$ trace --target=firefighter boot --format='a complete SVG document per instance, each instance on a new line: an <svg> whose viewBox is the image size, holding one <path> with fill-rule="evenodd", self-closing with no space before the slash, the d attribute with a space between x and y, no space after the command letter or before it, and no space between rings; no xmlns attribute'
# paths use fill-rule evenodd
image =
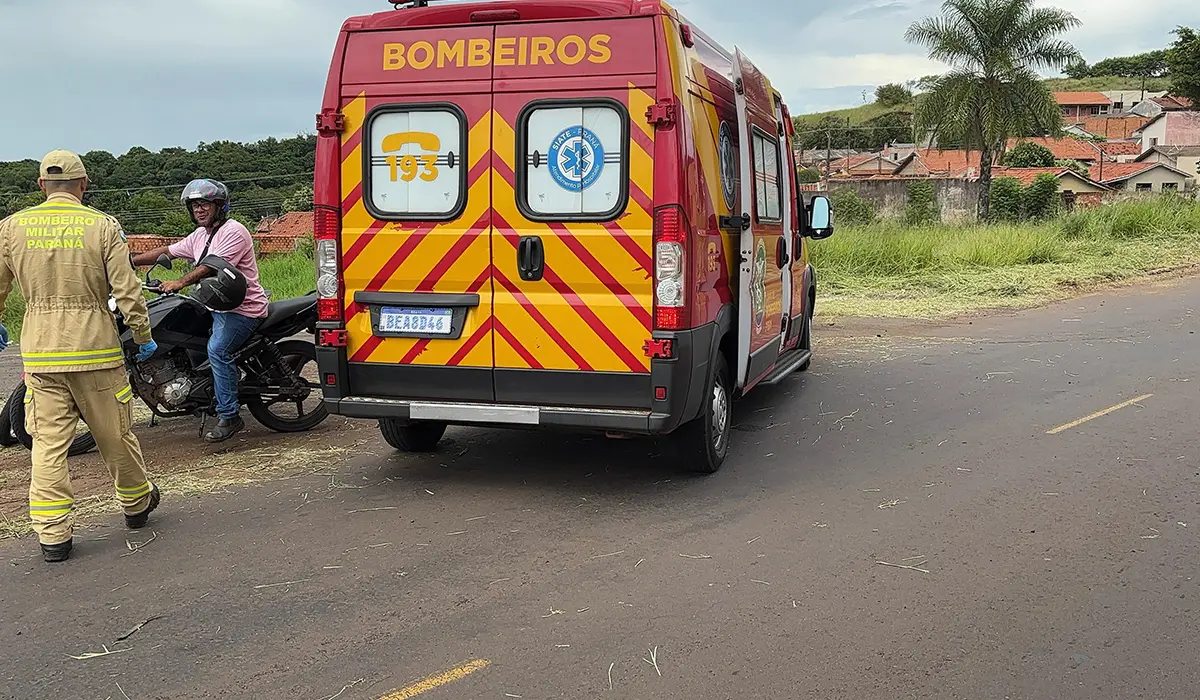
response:
<svg viewBox="0 0 1200 700"><path fill-rule="evenodd" d="M54 563L63 562L69 559L73 546L73 540L68 540L60 544L50 545L42 544L40 545L45 563Z"/></svg>
<svg viewBox="0 0 1200 700"><path fill-rule="evenodd" d="M153 484L150 496L149 504L145 510L136 515L125 515L126 526L131 529L138 529L143 528L147 524L149 515L159 506L161 499L161 495L158 486Z"/></svg>

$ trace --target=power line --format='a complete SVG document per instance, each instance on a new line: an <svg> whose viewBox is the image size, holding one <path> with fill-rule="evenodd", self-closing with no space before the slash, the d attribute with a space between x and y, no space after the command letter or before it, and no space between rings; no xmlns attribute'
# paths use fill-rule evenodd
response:
<svg viewBox="0 0 1200 700"><path fill-rule="evenodd" d="M134 193L162 190L182 189L187 183L151 186L94 190L89 189L86 193L88 195ZM314 172L282 175L259 176L248 178L221 180L224 184L239 184L296 178L314 178ZM0 194L0 198L17 198L40 193L36 191Z"/></svg>

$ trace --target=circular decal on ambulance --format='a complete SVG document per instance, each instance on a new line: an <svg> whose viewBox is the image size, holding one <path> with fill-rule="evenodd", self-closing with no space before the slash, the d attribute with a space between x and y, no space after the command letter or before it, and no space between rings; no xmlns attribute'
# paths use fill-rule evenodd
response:
<svg viewBox="0 0 1200 700"><path fill-rule="evenodd" d="M737 166L729 122L722 121L720 125L719 132L719 142L718 146L720 175L723 196L726 207L732 210L736 203Z"/></svg>
<svg viewBox="0 0 1200 700"><path fill-rule="evenodd" d="M599 138L591 131L578 125L562 130L550 144L548 158L551 174L557 184L564 189L573 192L581 192L593 185L600 176L604 163L604 148Z"/></svg>
<svg viewBox="0 0 1200 700"><path fill-rule="evenodd" d="M755 332L761 332L765 316L765 281L767 254L764 239L759 238L753 261L751 289L751 300L754 318Z"/></svg>

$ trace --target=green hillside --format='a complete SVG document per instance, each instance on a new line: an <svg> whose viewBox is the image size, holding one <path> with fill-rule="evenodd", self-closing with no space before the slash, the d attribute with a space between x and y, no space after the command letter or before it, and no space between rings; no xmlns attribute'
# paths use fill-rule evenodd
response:
<svg viewBox="0 0 1200 700"><path fill-rule="evenodd" d="M1100 76L1079 79L1063 78L1048 79L1043 82L1054 92L1134 90L1138 90L1142 87L1140 79L1115 76ZM798 123L814 124L825 118L834 117L844 120L849 119L851 125L858 125L886 114L912 110L912 105L887 107L873 103L832 111L797 115L793 118ZM1169 89L1169 79L1165 78L1147 78L1145 89L1149 91L1160 91Z"/></svg>

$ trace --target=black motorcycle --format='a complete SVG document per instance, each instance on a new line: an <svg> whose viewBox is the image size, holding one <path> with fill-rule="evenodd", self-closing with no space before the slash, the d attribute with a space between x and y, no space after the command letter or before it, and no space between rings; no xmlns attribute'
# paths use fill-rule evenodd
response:
<svg viewBox="0 0 1200 700"><path fill-rule="evenodd" d="M212 312L188 295L160 292L161 281L150 277L153 268L146 273L145 289L160 295L147 303L153 337L159 349L147 360L135 360L140 349L117 306L110 301L116 319L132 391L159 418L194 416L204 419L217 416L212 375L206 349L212 326ZM267 316L234 356L239 372L239 401L259 423L274 431L284 433L310 431L329 416L322 402L305 413L305 401L314 395L321 397L320 384L301 377L304 366L317 361L314 342L293 337L303 332L315 333L317 299L315 290L304 296L270 303ZM12 432L26 448L32 448L32 439L25 429L24 381L9 398L7 409ZM68 454L77 454L94 449L95 443L90 433L78 434ZM276 415L271 408L291 404L296 406L296 417ZM161 255L154 267L172 268L172 259Z"/></svg>

